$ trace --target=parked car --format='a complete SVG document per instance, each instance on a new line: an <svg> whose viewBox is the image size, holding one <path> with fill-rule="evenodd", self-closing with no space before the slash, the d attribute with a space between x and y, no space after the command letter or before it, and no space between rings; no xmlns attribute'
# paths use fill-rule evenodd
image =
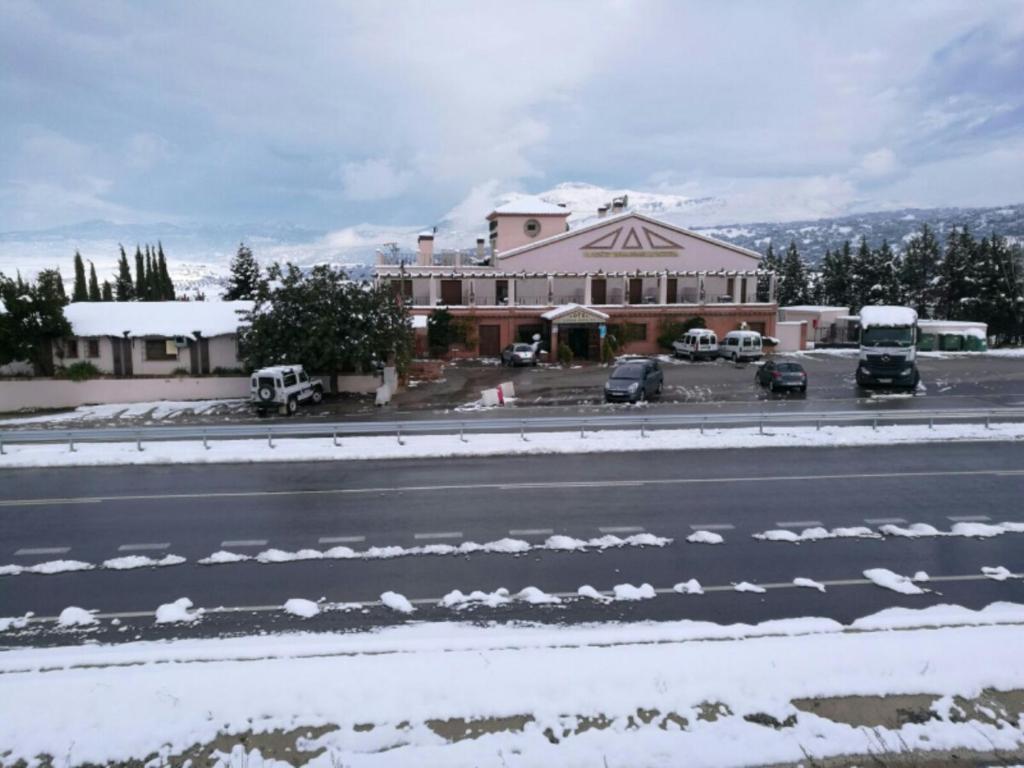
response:
<svg viewBox="0 0 1024 768"><path fill-rule="evenodd" d="M290 416L296 412L300 403L319 404L323 399L323 386L321 382L310 379L301 365L286 365L263 368L252 373L250 381L250 401L261 415L272 409L282 410Z"/></svg>
<svg viewBox="0 0 1024 768"><path fill-rule="evenodd" d="M754 331L731 331L719 342L719 356L737 362L747 360L757 360L763 355L763 344L761 334Z"/></svg>
<svg viewBox="0 0 1024 768"><path fill-rule="evenodd" d="M717 357L719 352L718 338L712 330L701 328L696 328L690 330L679 339L673 343L673 353L676 358L687 357L692 361L699 359L711 359Z"/></svg>
<svg viewBox="0 0 1024 768"><path fill-rule="evenodd" d="M529 365L536 366L537 362L537 358L532 345L524 343L510 344L501 351L501 364L510 366Z"/></svg>
<svg viewBox="0 0 1024 768"><path fill-rule="evenodd" d="M663 374L656 360L645 358L638 358L623 361L616 365L604 387L605 402L637 402L661 394L663 386Z"/></svg>
<svg viewBox="0 0 1024 768"><path fill-rule="evenodd" d="M783 389L797 389L801 392L807 392L807 374L800 363L782 360L778 361L769 360L760 367L755 375L755 381L762 386L767 386L771 392Z"/></svg>

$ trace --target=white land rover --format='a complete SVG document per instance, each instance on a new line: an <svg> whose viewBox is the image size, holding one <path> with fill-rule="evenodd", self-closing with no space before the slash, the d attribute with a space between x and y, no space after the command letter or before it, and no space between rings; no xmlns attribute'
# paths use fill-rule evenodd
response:
<svg viewBox="0 0 1024 768"><path fill-rule="evenodd" d="M263 368L252 373L250 383L250 401L261 415L272 409L291 415L297 411L299 403L308 403L319 404L323 398L323 387L320 381L310 379L301 365L283 365Z"/></svg>

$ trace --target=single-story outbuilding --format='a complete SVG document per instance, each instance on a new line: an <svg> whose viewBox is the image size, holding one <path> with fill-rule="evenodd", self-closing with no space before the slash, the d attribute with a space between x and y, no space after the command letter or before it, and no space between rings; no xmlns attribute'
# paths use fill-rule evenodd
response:
<svg viewBox="0 0 1024 768"><path fill-rule="evenodd" d="M72 329L72 335L54 346L54 364L65 367L79 361L89 361L103 373L119 376L163 376L183 372L193 375L208 374L217 370L234 371L241 368L237 345L237 330L242 323L241 315L254 307L251 301L167 301L163 302L76 302L65 307L64 313Z"/></svg>

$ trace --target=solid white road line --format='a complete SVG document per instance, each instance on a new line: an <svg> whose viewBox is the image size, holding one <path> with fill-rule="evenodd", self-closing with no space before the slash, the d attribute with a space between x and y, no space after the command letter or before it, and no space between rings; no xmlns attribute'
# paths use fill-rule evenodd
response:
<svg viewBox="0 0 1024 768"><path fill-rule="evenodd" d="M462 532L431 532L427 533L418 533L414 534L414 538L418 540L431 540L438 539L461 538L463 537Z"/></svg>
<svg viewBox="0 0 1024 768"><path fill-rule="evenodd" d="M354 535L355 536L346 536L320 537L317 543L324 544L355 543L360 543L365 541L367 537Z"/></svg>
<svg viewBox="0 0 1024 768"><path fill-rule="evenodd" d="M710 531L721 530L734 530L735 526L733 524L723 523L709 523L707 524L691 524L689 527L693 530L706 530Z"/></svg>
<svg viewBox="0 0 1024 768"><path fill-rule="evenodd" d="M608 534L625 533L643 533L645 529L639 526L604 526L597 529L602 533Z"/></svg>
<svg viewBox="0 0 1024 768"><path fill-rule="evenodd" d="M553 529L547 528L537 528L533 529L509 529L509 535L514 537L519 536L548 535L552 535L554 533Z"/></svg>
<svg viewBox="0 0 1024 768"><path fill-rule="evenodd" d="M221 542L220 547L259 547L267 545L268 540L264 539L245 539L243 540L226 540Z"/></svg>
<svg viewBox="0 0 1024 768"><path fill-rule="evenodd" d="M70 547L41 547L39 548L25 548L17 550L14 554L16 556L24 556L47 555L62 554L67 553L70 549Z"/></svg>
<svg viewBox="0 0 1024 768"><path fill-rule="evenodd" d="M822 523L820 521L812 520L806 521L786 521L776 522L776 526L780 528L803 528L822 527Z"/></svg>
<svg viewBox="0 0 1024 768"><path fill-rule="evenodd" d="M168 543L135 543L131 544L126 544L119 546L118 551L142 551L161 550L169 548L170 544Z"/></svg>
<svg viewBox="0 0 1024 768"><path fill-rule="evenodd" d="M889 517L887 518L865 518L864 522L870 525L895 524L903 524L908 523L906 519L898 517Z"/></svg>
<svg viewBox="0 0 1024 768"><path fill-rule="evenodd" d="M951 515L946 517L951 521L956 522L982 522L991 520L991 517L987 515L965 515L955 516Z"/></svg>

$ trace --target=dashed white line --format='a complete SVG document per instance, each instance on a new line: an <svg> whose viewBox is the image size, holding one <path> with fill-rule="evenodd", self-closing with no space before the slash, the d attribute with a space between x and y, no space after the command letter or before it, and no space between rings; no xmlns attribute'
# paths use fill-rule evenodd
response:
<svg viewBox="0 0 1024 768"><path fill-rule="evenodd" d="M259 547L267 545L268 540L264 539L245 539L243 540L226 540L221 542L220 547Z"/></svg>
<svg viewBox="0 0 1024 768"><path fill-rule="evenodd" d="M554 533L553 529L547 528L535 528L531 529L509 529L509 536L522 536L545 535L551 535Z"/></svg>
<svg viewBox="0 0 1024 768"><path fill-rule="evenodd" d="M426 533L418 533L414 534L414 538L418 540L449 539L454 538L462 538L463 536L462 532L430 532Z"/></svg>
<svg viewBox="0 0 1024 768"><path fill-rule="evenodd" d="M318 539L318 543L323 544L358 543L365 542L366 536L356 535L351 536L331 536L321 537Z"/></svg>
<svg viewBox="0 0 1024 768"><path fill-rule="evenodd" d="M710 531L721 530L734 530L735 526L733 524L723 523L709 523L707 524L691 524L689 527L693 530L706 530Z"/></svg>
<svg viewBox="0 0 1024 768"><path fill-rule="evenodd" d="M822 523L820 521L812 520L806 521L784 521L776 522L776 526L780 528L794 528L798 527L803 528L822 527Z"/></svg>
<svg viewBox="0 0 1024 768"><path fill-rule="evenodd" d="M864 521L870 525L895 524L903 524L908 523L906 519L898 517L884 517L882 518L865 518Z"/></svg>
<svg viewBox="0 0 1024 768"><path fill-rule="evenodd" d="M599 527L598 530L602 533L608 534L625 533L641 533L645 531L644 527L636 526L608 526L604 527Z"/></svg>
<svg viewBox="0 0 1024 768"><path fill-rule="evenodd" d="M23 548L16 551L14 556L25 556L48 555L62 554L67 553L70 549L70 547L41 547L37 548Z"/></svg>
<svg viewBox="0 0 1024 768"><path fill-rule="evenodd" d="M170 544L168 543L134 543L132 544L125 544L118 547L118 551L142 551L161 550L169 548Z"/></svg>
<svg viewBox="0 0 1024 768"><path fill-rule="evenodd" d="M951 515L946 517L951 521L956 522L982 522L991 520L991 517L986 515L965 515L955 516Z"/></svg>

